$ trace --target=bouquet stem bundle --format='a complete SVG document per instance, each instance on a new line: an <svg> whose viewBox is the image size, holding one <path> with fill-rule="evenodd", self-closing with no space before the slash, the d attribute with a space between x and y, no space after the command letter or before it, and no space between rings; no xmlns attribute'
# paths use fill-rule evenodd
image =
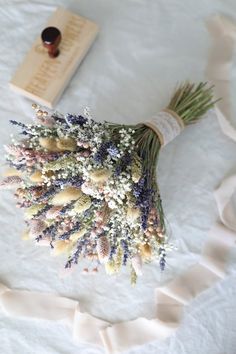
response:
<svg viewBox="0 0 236 354"><path fill-rule="evenodd" d="M84 258L89 264L83 269L86 274L92 266L92 272L97 272L99 265L104 264L107 274L118 273L122 265L129 265L131 272L131 282L135 283L137 276L142 273L142 264L158 259L161 269L165 269L166 259L166 252L170 247L166 230L164 214L157 182L156 170L158 157L163 141L167 142L180 132L184 126L194 123L214 105L212 87L208 87L207 83L194 84L184 83L176 89L166 110L158 115L156 120L135 125L112 124L108 122L98 123L90 118L71 114L63 115L56 113L50 114L34 104L36 123L27 125L14 121L10 123L19 127L24 137L5 147L7 154L6 158L10 168L1 184L1 188L16 188L15 195L18 201L18 206L25 209L25 214L28 237L35 239L37 243L47 243L51 248L53 254L66 253L68 258L65 267L70 268ZM172 134L172 126L178 133Z"/></svg>
<svg viewBox="0 0 236 354"><path fill-rule="evenodd" d="M115 140L119 139L119 132L121 128L134 130L135 149L142 160L143 170L148 179L147 184L149 188L152 188L157 199L157 208L159 212L162 232L166 232L164 217L161 200L158 189L156 171L157 173L157 163L159 154L161 147L161 143L158 136L154 130L144 123L135 125L124 125L107 123L112 131L112 138ZM207 82L201 82L197 85L187 82L185 82L176 89L166 109L176 114L181 119L185 126L195 123L210 109L214 107L212 106L217 102L213 100L213 87L207 85Z"/></svg>

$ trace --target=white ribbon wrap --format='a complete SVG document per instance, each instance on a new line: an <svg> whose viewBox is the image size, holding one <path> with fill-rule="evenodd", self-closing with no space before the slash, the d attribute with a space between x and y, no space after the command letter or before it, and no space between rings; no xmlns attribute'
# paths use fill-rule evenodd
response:
<svg viewBox="0 0 236 354"><path fill-rule="evenodd" d="M202 256L200 262L166 285L155 290L156 307L156 314L154 319L138 318L136 320L112 324L94 317L86 313L81 313L77 301L51 294L46 294L21 290L12 290L0 283L0 306L6 315L14 317L36 317L55 321L64 319L72 326L74 338L79 341L95 344L104 347L108 353L114 354L148 342L168 337L178 326L182 316L183 309L194 297L214 284L225 276L227 259L229 252L236 239L236 217L231 199L236 189L236 174L224 180L220 186L215 192L215 197L219 213L220 221L215 223L211 230L207 241L202 252ZM225 134L236 141L236 131L229 122L230 112L228 96L229 92L229 70L232 58L233 47L236 31L236 27L223 17L216 16L209 23L209 27L214 39L214 44L212 49L207 73L211 80L215 84L217 97L225 98L218 103L216 111L222 129ZM172 129L172 134L170 131L173 120L168 129L159 123L153 123L158 126L164 137L164 144L168 142L180 132L180 128Z"/></svg>
<svg viewBox="0 0 236 354"><path fill-rule="evenodd" d="M153 130L157 135L162 146L166 145L174 139L181 133L184 128L184 124L182 120L176 113L171 111L167 109L160 112L149 121L143 123Z"/></svg>

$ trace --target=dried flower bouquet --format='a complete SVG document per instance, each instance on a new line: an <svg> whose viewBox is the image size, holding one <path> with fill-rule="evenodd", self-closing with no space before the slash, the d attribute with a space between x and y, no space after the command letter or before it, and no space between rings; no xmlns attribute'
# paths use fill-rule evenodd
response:
<svg viewBox="0 0 236 354"><path fill-rule="evenodd" d="M54 254L66 253L68 258L64 267L70 268L82 258L89 259L88 267L83 270L87 273L92 266L92 272L97 272L99 265L104 264L107 274L118 273L122 265L128 265L131 272L131 281L135 284L137 276L142 274L142 263L158 260L161 269L165 269L166 253L171 247L165 225L165 219L157 183L156 169L159 150L181 132L185 126L194 123L214 105L212 87L208 87L207 83L194 84L184 83L176 89L167 108L156 115L152 120L136 125L113 124L108 122L99 123L86 116L68 114L64 116L56 112L49 114L34 103L35 117L35 124L25 124L14 121L10 122L21 129L19 139L4 147L7 153L6 158L9 168L1 184L1 188L16 188L17 207L24 208L27 228L27 237L50 246Z"/></svg>

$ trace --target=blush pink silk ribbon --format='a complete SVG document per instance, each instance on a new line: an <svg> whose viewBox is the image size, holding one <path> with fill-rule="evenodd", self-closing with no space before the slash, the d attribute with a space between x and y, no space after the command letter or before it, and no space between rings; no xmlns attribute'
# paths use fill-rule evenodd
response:
<svg viewBox="0 0 236 354"><path fill-rule="evenodd" d="M70 299L51 294L21 290L12 290L0 283L0 307L6 315L14 317L31 317L55 321L65 320L73 330L73 337L80 342L101 346L105 348L108 353L115 354L149 342L165 338L171 335L179 325L182 317L183 309L198 294L212 286L226 276L226 265L229 252L236 239L236 223L235 212L233 208L232 197L236 189L236 174L224 180L220 186L215 192L215 198L219 213L219 221L212 227L198 263L166 285L155 290L156 307L156 314L154 319L140 318L130 321L112 324L85 313L80 312L79 303ZM210 53L207 77L214 83L216 96L224 99L217 104L216 112L220 125L224 133L236 142L236 131L229 122L230 114L229 89L229 79L234 43L236 36L236 27L228 20L221 16L217 16L208 21L208 28L213 38L213 46Z"/></svg>

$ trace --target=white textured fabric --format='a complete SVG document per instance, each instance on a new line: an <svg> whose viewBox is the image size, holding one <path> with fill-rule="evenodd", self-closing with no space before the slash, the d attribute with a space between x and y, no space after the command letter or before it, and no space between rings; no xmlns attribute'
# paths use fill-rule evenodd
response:
<svg viewBox="0 0 236 354"><path fill-rule="evenodd" d="M219 221L212 227L203 249L202 256L198 264L191 267L166 285L155 289L157 310L152 319L140 317L134 320L121 322L114 324L97 318L87 313L81 313L78 302L65 297L61 297L57 295L30 291L10 289L0 283L0 307L5 314L13 318L34 318L55 321L62 320L72 328L74 339L81 344L103 346L108 354L117 354L157 340L164 340L174 333L183 320L183 305L187 306L191 300L204 291L208 290L219 281L225 278L229 253L236 242L236 228L234 223L236 214L232 212L233 208L232 198L236 190L236 178L232 176L223 181L215 193L219 214Z"/></svg>
<svg viewBox="0 0 236 354"><path fill-rule="evenodd" d="M65 112L76 112L88 105L97 118L125 122L144 121L165 106L175 83L184 79L199 80L203 77L210 40L204 25L205 18L219 11L230 15L235 14L236 6L234 1L197 1L190 0L176 1L107 0L70 2L69 1L39 1L3 1L0 10L1 36L0 81L1 133L1 143L7 143L10 130L8 119L21 119L26 122L32 114L29 103L8 90L7 83L33 39L55 5L69 3L74 10L98 22L101 28L100 36L70 84L57 108ZM1 194L0 280L13 288L55 292L81 301L84 310L111 321L125 320L143 316L153 317L153 290L157 284L165 283L197 261L208 230L217 215L212 193L225 174L235 166L235 145L222 134L213 112L198 125L190 127L162 151L159 163L159 181L167 217L171 224L173 236L180 250L170 255L167 272L160 276L157 265L148 265L136 289L130 288L128 276L109 278L102 272L98 277L84 277L78 272L60 280L57 275L63 259L49 258L48 248L34 248L31 243L22 242L19 236L23 226L21 213L15 210L13 198L10 193ZM192 353L235 354L235 344L234 329L236 324L235 299L236 291L233 265L236 250L232 250L228 277L222 282L197 298L190 306L182 324L175 335L164 342L157 342L132 351L132 353L184 354ZM102 349L86 345L76 344L71 341L71 332L65 327L46 321L21 321L0 317L0 348L2 353L83 353L103 353ZM231 93L235 92L235 68L232 72Z"/></svg>
<svg viewBox="0 0 236 354"><path fill-rule="evenodd" d="M144 122L147 126L154 130L154 131L157 135L162 146L163 147L169 143L173 140L181 133L184 128L184 123L180 117L178 117L178 115L173 112L167 111L161 111L156 114L156 115L152 117L150 121Z"/></svg>

